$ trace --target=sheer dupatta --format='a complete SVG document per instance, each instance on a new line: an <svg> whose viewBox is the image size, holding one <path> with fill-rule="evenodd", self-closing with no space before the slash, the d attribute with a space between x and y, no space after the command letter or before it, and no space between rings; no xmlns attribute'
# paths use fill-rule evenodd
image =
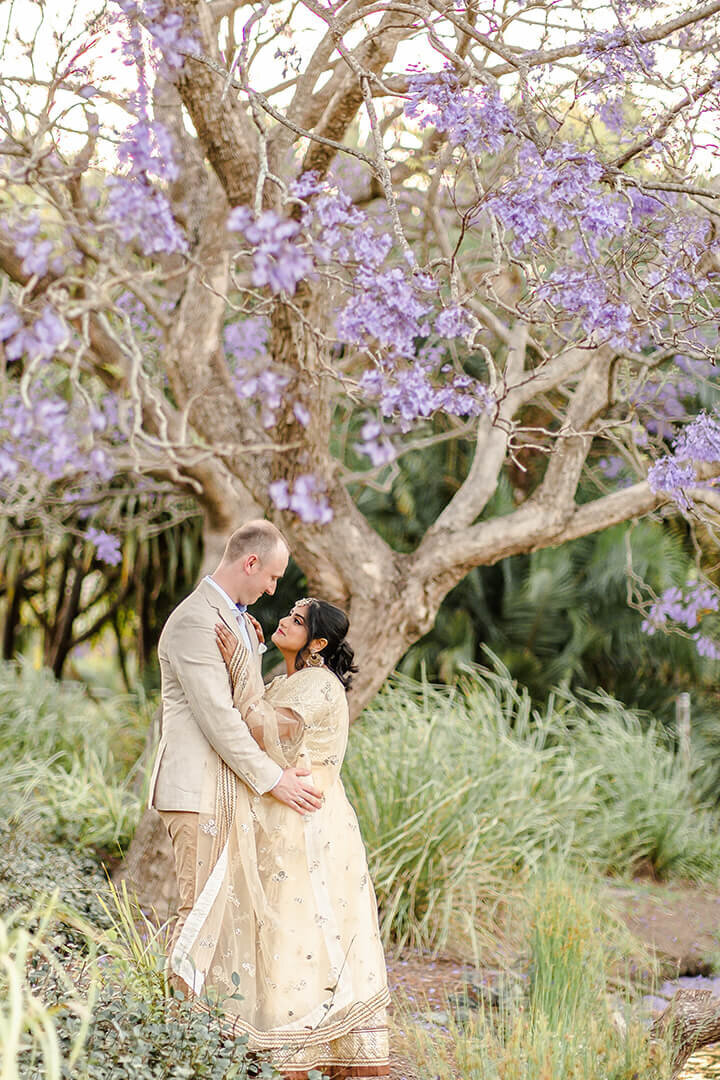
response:
<svg viewBox="0 0 720 1080"><path fill-rule="evenodd" d="M170 970L182 978L194 996L213 1002L229 997L231 1014L233 1002L243 1000L245 1012L252 1011L257 948L256 931L273 920L266 890L258 870L257 829L259 796L253 794L218 756L215 775L209 769L205 781L206 805L215 805L213 815L199 814L196 874L196 901L170 958ZM283 769L295 764L301 752L304 721L289 709L276 710L264 700L265 689L259 668L239 638L228 667L234 703L257 742Z"/></svg>

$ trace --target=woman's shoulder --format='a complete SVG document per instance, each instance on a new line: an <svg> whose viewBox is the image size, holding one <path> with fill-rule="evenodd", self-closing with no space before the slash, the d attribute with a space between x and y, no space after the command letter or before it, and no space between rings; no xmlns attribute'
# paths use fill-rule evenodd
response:
<svg viewBox="0 0 720 1080"><path fill-rule="evenodd" d="M322 692L326 691L323 696L345 696L344 687L336 675L325 666L317 667L308 666L293 674L292 680L298 680L297 686L301 684L310 689Z"/></svg>
<svg viewBox="0 0 720 1080"><path fill-rule="evenodd" d="M344 688L339 678L325 667L301 667L300 671L274 680L270 685L272 692L271 696L276 704L282 703L304 704L314 708L320 707L326 704L332 707L336 707L347 702Z"/></svg>

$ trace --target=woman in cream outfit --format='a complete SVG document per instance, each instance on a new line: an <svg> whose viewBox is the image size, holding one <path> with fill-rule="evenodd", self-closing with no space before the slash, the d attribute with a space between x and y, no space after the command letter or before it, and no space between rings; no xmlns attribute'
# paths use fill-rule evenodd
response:
<svg viewBox="0 0 720 1080"><path fill-rule="evenodd" d="M284 769L294 766L311 768L313 785L323 793L322 809L304 817L268 796L253 794L221 760L212 782L214 813L200 814L198 866L205 883L170 957L170 969L186 983L198 1003L219 1003L227 1030L249 1034L249 1046L287 1077L298 1080L315 1068L335 1079L388 1077L388 1044L385 1010L389 1000L383 952L379 935L376 903L356 816L344 793L340 771L347 743L349 718L345 691L350 682L353 654L345 639L348 623L343 611L313 598L298 601L271 637L284 656L287 672L264 688L254 665L247 664L243 645L225 624L217 624L218 643L229 670L235 703L260 747Z"/></svg>

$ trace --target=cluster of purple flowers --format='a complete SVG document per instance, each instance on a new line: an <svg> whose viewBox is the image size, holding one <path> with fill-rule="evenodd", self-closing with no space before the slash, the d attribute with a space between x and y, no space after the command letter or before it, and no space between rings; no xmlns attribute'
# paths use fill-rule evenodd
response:
<svg viewBox="0 0 720 1080"><path fill-rule="evenodd" d="M458 305L453 305L442 310L435 319L434 328L436 334L442 338L448 338L465 337L473 327L473 321L467 310Z"/></svg>
<svg viewBox="0 0 720 1080"><path fill-rule="evenodd" d="M110 565L118 565L122 560L122 555L120 549L120 542L118 538L94 527L91 527L86 530L85 537L87 541L95 546L97 559Z"/></svg>
<svg viewBox="0 0 720 1080"><path fill-rule="evenodd" d="M375 468L389 463L395 458L396 452L388 435L381 424L375 418L369 418L362 426L360 433L360 441L354 444L354 449L361 454L368 457Z"/></svg>
<svg viewBox="0 0 720 1080"><path fill-rule="evenodd" d="M382 349L407 357L415 355L415 339L430 333L430 325L426 318L432 307L426 294L434 284L422 275L408 276L399 266L379 273L360 266L353 282L357 292L338 314L336 321L336 330L341 341L358 345L376 344Z"/></svg>
<svg viewBox="0 0 720 1080"><path fill-rule="evenodd" d="M536 290L536 299L548 302L553 308L560 309L564 317L580 319L585 334L593 337L596 342L608 342L618 348L636 345L637 337L633 330L632 309L625 301L610 295L606 282L593 270L564 266L554 271Z"/></svg>
<svg viewBox="0 0 720 1080"><path fill-rule="evenodd" d="M291 490L287 481L279 480L270 484L269 493L274 505L281 510L291 510L307 523L325 524L332 520L333 514L331 507L319 481L313 475L301 475L295 480Z"/></svg>
<svg viewBox="0 0 720 1080"><path fill-rule="evenodd" d="M170 205L164 193L153 187L149 181L139 178L120 176L112 176L107 179L108 193L106 211L107 218L113 225L119 237L126 243L135 243L143 254L147 256L162 253L186 252L187 240L173 216Z"/></svg>
<svg viewBox="0 0 720 1080"><path fill-rule="evenodd" d="M47 273L53 248L53 242L39 235L41 225L40 218L37 213L32 213L21 223L15 226L12 232L13 243L16 254L23 259L22 269L26 274L42 276Z"/></svg>
<svg viewBox="0 0 720 1080"><path fill-rule="evenodd" d="M136 26L142 21L142 25L147 29L164 66L172 71L181 68L185 59L185 53L197 51L197 42L187 30L182 15L176 10L169 10L163 0L114 0L129 21Z"/></svg>
<svg viewBox="0 0 720 1080"><path fill-rule="evenodd" d="M587 42L585 48L586 55L600 66L599 74L592 80L591 87L597 89L616 84L626 85L629 78L636 74L649 73L655 66L655 52L652 46L635 37L628 40L628 32L624 29L617 29L608 33L593 35Z"/></svg>
<svg viewBox="0 0 720 1080"><path fill-rule="evenodd" d="M114 472L109 456L103 448L93 444L92 431L97 429L97 418L71 411L69 403L57 395L45 392L36 384L28 402L19 395L9 395L0 402L0 480L11 481L21 476L26 485L33 474L51 481L82 474L91 481L106 483Z"/></svg>
<svg viewBox="0 0 720 1080"><path fill-rule="evenodd" d="M239 206L232 210L228 219L228 229L242 233L251 248L253 284L258 287L267 286L274 294L285 293L293 296L299 282L310 274L313 267L312 258L297 241L302 228L299 222L281 217L270 209L256 217L248 206Z"/></svg>
<svg viewBox="0 0 720 1080"><path fill-rule="evenodd" d="M70 332L64 321L50 304L46 304L41 313L32 323L27 325L12 302L7 301L0 306L0 342L4 343L7 360L14 361L26 357L29 362L48 362L62 348L68 343Z"/></svg>
<svg viewBox="0 0 720 1080"><path fill-rule="evenodd" d="M439 132L446 133L452 146L461 146L471 153L498 152L503 148L506 135L516 131L516 121L511 111L502 100L496 89L486 86L464 87L455 71L448 66L441 72L415 72L410 77L407 92L409 99L405 107L406 116L416 119L421 129L432 124Z"/></svg>
<svg viewBox="0 0 720 1080"><path fill-rule="evenodd" d="M695 462L708 462L712 463L720 461L720 418L703 411L683 429L674 444L673 453L658 460L648 472L648 483L653 491L668 493L682 509L687 509L694 504L688 492L689 488L702 486L696 475Z"/></svg>
<svg viewBox="0 0 720 1080"><path fill-rule="evenodd" d="M268 428L275 424L278 411L284 403L284 391L290 381L290 377L268 366L265 362L238 367L233 374L233 386L238 397L243 400L253 400L257 405L263 427Z"/></svg>
<svg viewBox="0 0 720 1080"><path fill-rule="evenodd" d="M409 367L389 366L385 369L377 368L368 369L361 377L360 384L365 397L371 401L377 401L379 410L383 416L396 418L401 431L408 431L415 422L426 419L438 412L461 417L479 416L491 411L495 405L495 399L487 386L465 374L456 374L448 379L439 380L431 368L420 361Z"/></svg>
<svg viewBox="0 0 720 1080"><path fill-rule="evenodd" d="M700 582L690 582L682 588L674 586L666 590L652 605L647 617L642 624L643 631L652 636L659 630L669 629L674 625L694 632L692 636L699 654L711 659L720 659L720 646L711 638L697 630L703 618L720 610L720 596L715 588Z"/></svg>
<svg viewBox="0 0 720 1080"><path fill-rule="evenodd" d="M654 602L646 619L641 628L647 633L652 635L670 622L674 622L690 629L697 627L704 615L720 610L720 598L716 590L708 585L698 582L691 582L683 588L675 586L669 588Z"/></svg>
<svg viewBox="0 0 720 1080"><path fill-rule="evenodd" d="M223 334L226 355L232 359L234 367L239 362L253 361L266 351L269 328L268 320L261 316L252 316L226 325Z"/></svg>
<svg viewBox="0 0 720 1080"><path fill-rule="evenodd" d="M148 30L155 48L154 59L167 75L183 65L185 52L193 50L193 40L186 34L182 14L167 9L161 0L115 0L126 16L129 31L123 42L124 62L138 71L138 90L130 99L136 118L118 147L118 159L126 170L122 175L109 177L106 216L123 242L136 244L144 256L187 251L187 241L173 215L167 196L154 185L154 181L172 181L178 176L178 167L174 159L172 139L168 131L151 117L141 26Z"/></svg>
<svg viewBox="0 0 720 1080"><path fill-rule="evenodd" d="M526 142L519 151L517 173L506 181L500 189L488 198L486 205L505 228L514 234L517 250L526 250L533 244L545 241L555 231L575 231L581 226L594 255L597 251L597 240L622 235L628 226L628 203L617 194L605 192L599 185L605 169L595 154L579 150L570 143L547 150L543 156L532 143Z"/></svg>

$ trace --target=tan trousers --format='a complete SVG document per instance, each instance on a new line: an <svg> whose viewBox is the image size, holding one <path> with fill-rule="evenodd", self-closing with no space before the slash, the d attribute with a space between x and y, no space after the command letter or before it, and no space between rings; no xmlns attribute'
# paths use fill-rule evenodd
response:
<svg viewBox="0 0 720 1080"><path fill-rule="evenodd" d="M171 838L175 861L178 896L178 906L177 917L171 940L168 946L168 956L170 956L196 899L197 875L197 846L198 814L194 812L180 811L159 811Z"/></svg>

